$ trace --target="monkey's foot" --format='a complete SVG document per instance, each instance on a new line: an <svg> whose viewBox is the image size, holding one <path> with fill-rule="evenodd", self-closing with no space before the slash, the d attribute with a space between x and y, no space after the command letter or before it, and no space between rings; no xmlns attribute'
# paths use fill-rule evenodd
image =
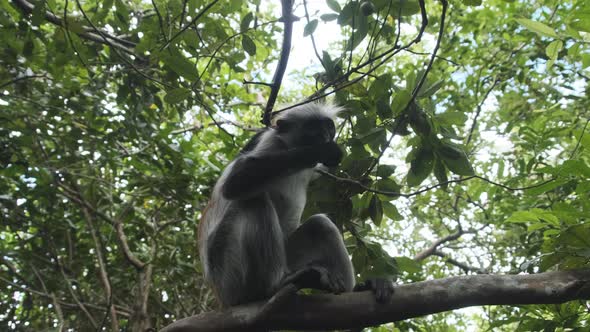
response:
<svg viewBox="0 0 590 332"><path fill-rule="evenodd" d="M386 303L390 301L392 296L394 292L394 283L392 280L385 278L370 278L363 282L355 285L354 290L355 292L360 291L371 290L374 294L377 302L382 303Z"/></svg>
<svg viewBox="0 0 590 332"><path fill-rule="evenodd" d="M283 286L290 283L295 284L298 289L309 288L323 290L337 294L341 293L346 291L344 278L340 276L332 274L325 268L320 266L309 266L292 273L284 278L281 284Z"/></svg>

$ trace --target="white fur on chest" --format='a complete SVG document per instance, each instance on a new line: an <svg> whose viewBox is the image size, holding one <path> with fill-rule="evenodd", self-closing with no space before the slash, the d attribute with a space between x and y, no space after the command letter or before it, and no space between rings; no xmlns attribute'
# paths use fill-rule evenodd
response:
<svg viewBox="0 0 590 332"><path fill-rule="evenodd" d="M301 216L306 203L307 189L310 181L314 173L314 169L305 169L277 181L269 188L269 192L279 219L282 229L285 235L289 234L297 228L300 222Z"/></svg>

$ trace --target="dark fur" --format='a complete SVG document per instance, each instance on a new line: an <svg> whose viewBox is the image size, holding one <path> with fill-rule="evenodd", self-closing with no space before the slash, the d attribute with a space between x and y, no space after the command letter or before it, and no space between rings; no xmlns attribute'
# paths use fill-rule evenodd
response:
<svg viewBox="0 0 590 332"><path fill-rule="evenodd" d="M199 225L199 247L206 278L211 284L224 307L265 299L271 296L285 283L293 283L300 287L311 287L338 293L352 290L354 285L353 269L339 231L326 215L314 215L300 226L300 220L306 199L306 190L318 162L332 166L339 164L343 153L333 141L334 125L328 114L331 106L310 105L290 110L281 116L275 128L269 128L255 135L236 158L225 170L215 186L210 202Z"/></svg>

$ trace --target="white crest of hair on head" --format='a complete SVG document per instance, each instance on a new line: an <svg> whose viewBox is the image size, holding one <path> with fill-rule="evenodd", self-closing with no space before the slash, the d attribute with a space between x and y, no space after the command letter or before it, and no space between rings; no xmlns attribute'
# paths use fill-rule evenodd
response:
<svg viewBox="0 0 590 332"><path fill-rule="evenodd" d="M319 118L329 118L335 120L338 113L344 110L344 108L340 106L329 103L310 103L302 105L287 110L280 113L275 116L272 120L272 124L275 125L277 120L282 119L308 119L316 117Z"/></svg>

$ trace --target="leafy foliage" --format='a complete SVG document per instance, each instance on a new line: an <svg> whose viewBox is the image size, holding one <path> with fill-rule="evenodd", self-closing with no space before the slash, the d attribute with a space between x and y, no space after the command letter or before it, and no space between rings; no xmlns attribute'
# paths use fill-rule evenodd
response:
<svg viewBox="0 0 590 332"><path fill-rule="evenodd" d="M0 2L0 114L0 285L0 329L36 330L59 329L91 330L101 328L138 330L165 325L180 318L215 308L213 297L203 281L195 243L195 228L217 176L259 125L270 87L246 83L272 78L279 53L282 25L275 3L259 1L34 1ZM316 45L317 66L299 73L300 86L283 86L280 103L295 103L306 98L330 99L346 108L338 127L338 140L347 152L341 167L312 185L306 215L319 212L328 213L342 230L359 279L380 275L395 275L405 283L463 273L512 273L590 267L590 141L589 114L590 4L586 1L452 1L444 18L440 2L427 2L425 9L430 22L421 35L422 13L419 0L327 1L324 10L309 13L298 38L309 38L332 25L340 35L333 45ZM588 301L556 305L484 308L481 315L450 313L396 323L397 330L460 331L472 326L482 330L531 331L562 328L583 329L590 319ZM421 252L445 237L428 255Z"/></svg>

